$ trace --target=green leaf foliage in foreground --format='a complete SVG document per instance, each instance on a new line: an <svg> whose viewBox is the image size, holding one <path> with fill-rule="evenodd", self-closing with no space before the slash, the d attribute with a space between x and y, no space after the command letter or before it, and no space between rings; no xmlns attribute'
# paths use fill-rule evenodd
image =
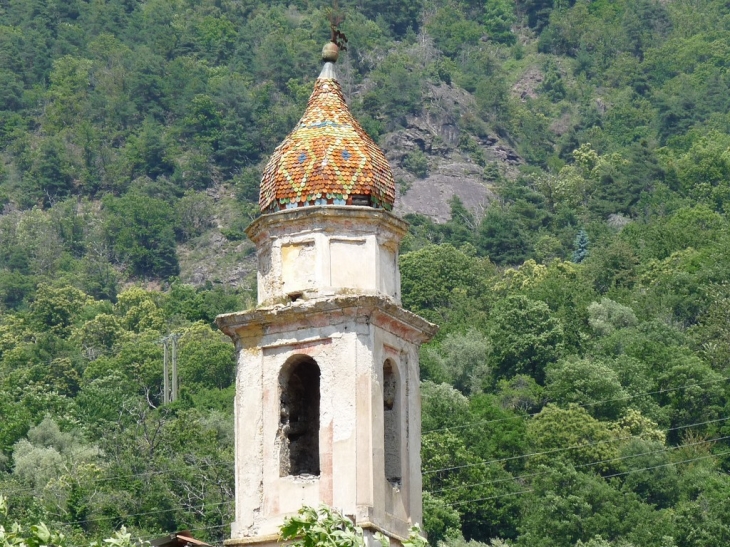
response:
<svg viewBox="0 0 730 547"><path fill-rule="evenodd" d="M324 504L317 509L307 506L301 508L296 516L286 518L280 529L280 540L288 542L296 547L365 547L365 541L363 529L357 526L348 518ZM428 544L420 533L420 529L417 525L411 528L408 540L404 542L404 547L424 547ZM390 540L380 532L376 532L373 537L384 547L390 546Z"/></svg>
<svg viewBox="0 0 730 547"><path fill-rule="evenodd" d="M64 534L51 529L42 522L25 527L16 522L8 523L8 529L4 526L7 515L7 499L0 495L0 546L5 547L64 547L72 545ZM128 547L149 545L148 541L133 541L131 534L122 526L112 537L103 540L103 544L115 547ZM96 542L91 542L88 547L94 547L100 545Z"/></svg>

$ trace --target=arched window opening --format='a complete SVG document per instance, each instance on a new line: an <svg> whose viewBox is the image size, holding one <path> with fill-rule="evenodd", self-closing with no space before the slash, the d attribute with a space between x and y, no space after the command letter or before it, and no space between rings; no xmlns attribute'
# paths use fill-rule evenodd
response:
<svg viewBox="0 0 730 547"><path fill-rule="evenodd" d="M396 368L389 358L383 365L383 400L384 422L384 466L386 478L392 485L399 485L401 481L401 431L398 378Z"/></svg>
<svg viewBox="0 0 730 547"><path fill-rule="evenodd" d="M281 374L280 423L280 476L299 475L311 475L318 476L320 472L319 450L320 404L320 370L316 362L310 357L303 356L284 366Z"/></svg>

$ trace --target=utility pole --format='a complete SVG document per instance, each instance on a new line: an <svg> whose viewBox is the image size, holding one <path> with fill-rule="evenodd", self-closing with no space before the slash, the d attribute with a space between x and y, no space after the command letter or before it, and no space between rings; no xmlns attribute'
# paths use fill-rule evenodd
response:
<svg viewBox="0 0 730 547"><path fill-rule="evenodd" d="M179 384L177 354L177 342L181 335L179 334L171 334L160 339L163 346L163 405L177 400L179 395ZM170 382L170 364L171 366L172 377Z"/></svg>
<svg viewBox="0 0 730 547"><path fill-rule="evenodd" d="M172 343L172 376L171 397L171 401L175 401L178 399L179 391L178 366L177 368L177 341L181 335L177 334L174 334L170 336Z"/></svg>
<svg viewBox="0 0 730 547"><path fill-rule="evenodd" d="M168 359L168 337L162 338L164 355L163 360L163 404L170 403L170 387L169 382Z"/></svg>

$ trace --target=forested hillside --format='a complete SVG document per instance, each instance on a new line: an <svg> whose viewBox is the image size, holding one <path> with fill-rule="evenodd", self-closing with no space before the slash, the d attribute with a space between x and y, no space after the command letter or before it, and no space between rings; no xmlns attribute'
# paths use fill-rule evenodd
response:
<svg viewBox="0 0 730 547"><path fill-rule="evenodd" d="M401 260L404 306L441 325L439 337L422 349L424 524L433 546L588 547L713 547L730 544L730 116L730 4L722 0L340 0L349 44L337 67L352 110L392 160L405 210L429 212L429 203L444 203L451 219L412 213ZM0 493L8 497L8 514L0 524L45 522L78 546L109 536L121 526L146 539L183 528L215 543L226 537L232 516L233 346L211 323L217 314L251 306L255 292L252 252L242 230L257 213L258 182L263 163L300 117L319 69L319 51L328 37L327 2L231 0L1 0L0 13ZM161 405L163 336L179 333L181 398Z"/></svg>

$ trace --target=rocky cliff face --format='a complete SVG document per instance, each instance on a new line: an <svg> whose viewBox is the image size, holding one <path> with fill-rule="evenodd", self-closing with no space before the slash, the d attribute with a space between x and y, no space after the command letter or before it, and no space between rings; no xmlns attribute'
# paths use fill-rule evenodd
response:
<svg viewBox="0 0 730 547"><path fill-rule="evenodd" d="M475 110L474 98L464 90L445 84L429 86L424 109L419 115L408 118L406 127L385 135L381 140L381 144L392 167L400 188L395 210L397 214L421 213L441 223L449 220L450 213L449 200L456 194L470 210L479 218L494 196L489 178L484 172L496 169L508 176L513 175L522 160L512 148L494 135L478 139L464 133L461 128L460 118ZM427 171L414 174L413 169L408 169L408 156L423 154L428 165Z"/></svg>

